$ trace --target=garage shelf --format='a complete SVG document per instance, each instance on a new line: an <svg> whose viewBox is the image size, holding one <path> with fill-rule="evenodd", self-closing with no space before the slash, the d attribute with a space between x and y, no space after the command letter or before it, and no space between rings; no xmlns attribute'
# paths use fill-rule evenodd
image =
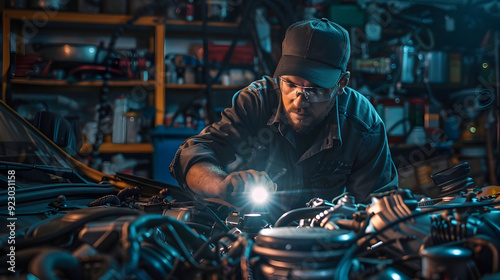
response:
<svg viewBox="0 0 500 280"><path fill-rule="evenodd" d="M50 10L26 10L20 9L18 10L13 9L9 10L5 10L5 14L7 14L10 19L25 20L38 20L63 22L93 24L124 24L133 17L130 15L106 14L83 13L77 12L65 12ZM137 20L134 24L139 25L155 25L159 23L160 19L154 16L143 16Z"/></svg>
<svg viewBox="0 0 500 280"><path fill-rule="evenodd" d="M103 85L103 81L89 81L69 82L65 80L35 79L15 78L10 80L10 84L25 85L48 86L78 86L99 87ZM153 86L156 84L155 81L149 81L145 82L143 81L135 80L119 81L113 80L109 82L109 86L117 86L117 87L121 86L125 87L130 86Z"/></svg>
<svg viewBox="0 0 500 280"><path fill-rule="evenodd" d="M205 89L207 85L203 84L167 84L164 86L168 89L190 90L196 90ZM222 85L212 85L213 90L214 89L218 89L223 90L223 89L232 90L238 90L242 88L244 86L238 85L232 85L228 86Z"/></svg>
<svg viewBox="0 0 500 280"><path fill-rule="evenodd" d="M153 148L152 144L148 143L128 144L103 143L99 148L99 152L102 153L151 153L153 152Z"/></svg>
<svg viewBox="0 0 500 280"><path fill-rule="evenodd" d="M37 31L42 29L51 30L56 33L60 30L69 30L74 29L78 32L101 32L98 34L107 34L114 31L118 26L122 26L132 19L132 15L86 13L46 10L12 9L4 9L2 14L3 46L2 92L0 97L5 101L8 84L23 90L40 87L48 88L52 87L56 90L71 88L76 90L102 87L103 81L87 81L69 82L65 80L57 80L17 77L10 77L8 70L11 66L11 56L14 52L23 53L27 37L23 32L31 32L19 27L26 23L30 23ZM218 22L209 22L205 25L200 21L171 20L160 16L142 16L133 23L134 27L126 31L131 32L133 36L147 36L149 51L155 54L154 65L156 73L165 73L165 41L169 38L197 38L203 32L227 39L231 38L240 33L238 23ZM164 124L166 109L166 95L173 93L173 95L188 94L206 89L206 84L167 84L164 75L155 75L155 79L146 82L137 80L110 80L108 85L115 88L143 86L155 97L150 99L155 108L154 127ZM98 149L102 153L153 153L152 144L124 144L105 143ZM211 89L223 91L239 90L242 86L236 86L212 85ZM15 34L15 42L11 41L11 34Z"/></svg>

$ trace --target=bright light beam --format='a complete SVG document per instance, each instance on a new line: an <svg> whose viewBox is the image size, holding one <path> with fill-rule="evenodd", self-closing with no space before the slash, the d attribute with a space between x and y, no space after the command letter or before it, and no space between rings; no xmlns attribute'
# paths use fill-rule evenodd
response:
<svg viewBox="0 0 500 280"><path fill-rule="evenodd" d="M250 194L251 198L252 201L257 204L261 204L265 203L268 199L269 197L269 193L267 189L265 187L261 186L257 186L253 188Z"/></svg>

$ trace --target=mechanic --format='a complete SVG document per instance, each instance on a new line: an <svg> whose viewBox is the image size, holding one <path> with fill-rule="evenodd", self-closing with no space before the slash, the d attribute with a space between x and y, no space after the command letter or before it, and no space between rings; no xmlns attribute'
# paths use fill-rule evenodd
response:
<svg viewBox="0 0 500 280"><path fill-rule="evenodd" d="M223 111L220 121L207 126L201 133L188 139L180 146L170 166L170 171L181 187L202 197L218 197L230 202L241 193L246 192L255 184L265 184L270 190L277 186L277 194L283 194L278 205L281 211L302 207L312 198L317 197L329 200L346 192L355 197L356 203L367 203L369 194L398 188L397 172L391 157L384 123L368 100L358 92L347 86L350 74L346 69L350 55L350 44L348 32L336 23L323 18L299 21L288 27L282 46L282 54L273 77L265 76L234 94L232 106Z"/></svg>

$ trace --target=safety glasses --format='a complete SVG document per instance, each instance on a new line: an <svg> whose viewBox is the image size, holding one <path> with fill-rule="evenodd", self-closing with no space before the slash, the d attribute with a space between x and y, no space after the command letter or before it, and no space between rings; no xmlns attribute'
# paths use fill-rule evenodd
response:
<svg viewBox="0 0 500 280"><path fill-rule="evenodd" d="M300 94L304 95L305 99L310 103L314 103L323 102L332 99L335 94L334 93L338 90L339 83L337 82L334 88L311 87L307 86L301 86L294 83L284 78L279 77L280 83L280 88L283 93L288 96L294 95L295 94L297 98Z"/></svg>

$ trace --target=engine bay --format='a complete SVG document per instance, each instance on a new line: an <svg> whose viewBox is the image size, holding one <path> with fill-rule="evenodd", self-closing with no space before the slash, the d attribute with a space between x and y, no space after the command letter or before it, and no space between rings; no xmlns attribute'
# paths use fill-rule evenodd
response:
<svg viewBox="0 0 500 280"><path fill-rule="evenodd" d="M176 199L176 191L166 188L151 197L142 196L140 187L125 189L116 194L109 194L97 199L72 203L71 199L60 197L50 205L52 213L40 212L44 217L14 231L7 226L1 236L2 251L1 271L2 279L65 279L497 279L500 275L498 270L500 242L497 238L500 234L499 188L494 186L479 188L474 186L467 175L468 165L460 165L444 171L432 179L440 185L441 195L433 198L420 197L405 189L372 194L370 204L358 204L350 194L345 194L333 202L314 197L305 207L286 212L275 221L269 222L265 212L258 213L244 212L219 200Z"/></svg>

